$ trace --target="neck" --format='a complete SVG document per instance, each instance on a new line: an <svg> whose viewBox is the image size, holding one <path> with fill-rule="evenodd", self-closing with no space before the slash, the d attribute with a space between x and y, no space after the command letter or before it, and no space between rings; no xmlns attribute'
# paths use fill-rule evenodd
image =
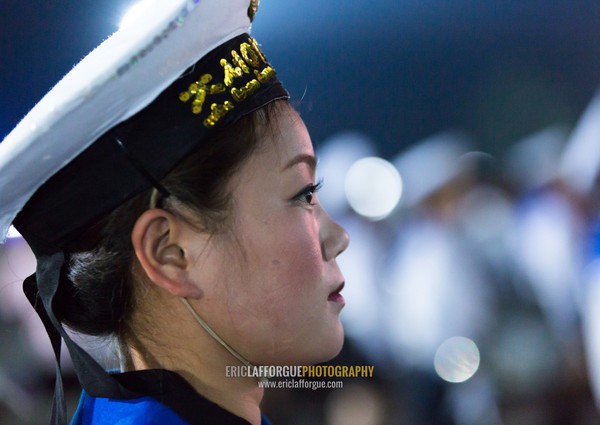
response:
<svg viewBox="0 0 600 425"><path fill-rule="evenodd" d="M180 374L198 393L236 415L245 419L254 425L261 424L260 405L264 390L258 386L256 378L230 377L226 376L226 367L243 363L226 349L212 336L196 322L186 307L174 298L168 301L167 309L158 311L169 311L173 313L171 320L158 320L154 317L152 324L145 318L147 332L137 332L127 338L129 353L126 363L132 370L138 370L159 368L173 371Z"/></svg>

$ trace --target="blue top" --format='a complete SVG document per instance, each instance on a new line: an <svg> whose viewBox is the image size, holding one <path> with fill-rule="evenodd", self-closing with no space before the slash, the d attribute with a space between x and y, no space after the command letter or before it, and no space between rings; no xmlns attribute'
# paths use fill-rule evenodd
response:
<svg viewBox="0 0 600 425"><path fill-rule="evenodd" d="M97 425L101 424L130 425L189 425L183 419L167 407L159 402L155 399L149 396L131 400L121 400L106 398L98 398L90 396L83 392L76 412L72 420L71 425Z"/></svg>
<svg viewBox="0 0 600 425"><path fill-rule="evenodd" d="M223 425L249 425L246 420L235 415L201 396L182 378L174 372L163 370L147 370L112 375L129 389L140 394L140 398L126 399L112 398L109 393L99 397L95 397L83 392L77 409L70 425L210 425L214 424ZM261 425L272 425L263 415Z"/></svg>

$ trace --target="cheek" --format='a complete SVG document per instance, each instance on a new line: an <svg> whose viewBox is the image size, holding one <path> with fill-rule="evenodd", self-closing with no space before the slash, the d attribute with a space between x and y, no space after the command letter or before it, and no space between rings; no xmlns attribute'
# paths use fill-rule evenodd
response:
<svg viewBox="0 0 600 425"><path fill-rule="evenodd" d="M317 304L321 298L326 298L323 282L323 264L317 226L309 220L296 220L291 222L284 220L277 222L270 220L265 222L251 240L245 245L246 257L244 287L236 304L251 307L247 312L255 319L262 320L284 331L289 331L301 324L301 318L312 314L316 315Z"/></svg>
<svg viewBox="0 0 600 425"><path fill-rule="evenodd" d="M318 223L312 213L300 209L271 216L238 230L237 251L245 253L231 256L222 265L223 310L227 325L223 326L222 336L251 361L261 364L310 364L330 359L339 351L343 334L339 320L339 310L334 310L327 299L331 282L327 281L327 265L322 257Z"/></svg>
<svg viewBox="0 0 600 425"><path fill-rule="evenodd" d="M263 290L278 295L279 291L281 296L296 294L303 294L319 285L321 281L323 264L317 226L309 219L295 221L291 219L292 224L285 221L265 226L262 233L262 242L260 247L256 247L254 264L256 264L255 272L260 275L258 284L264 285Z"/></svg>

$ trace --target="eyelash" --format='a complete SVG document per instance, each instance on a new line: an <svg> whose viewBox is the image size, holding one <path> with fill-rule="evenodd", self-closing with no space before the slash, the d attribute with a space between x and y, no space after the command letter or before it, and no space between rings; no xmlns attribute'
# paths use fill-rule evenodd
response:
<svg viewBox="0 0 600 425"><path fill-rule="evenodd" d="M292 199L296 201L302 202L311 205L316 205L312 202L313 195L321 189L323 184L323 180L321 180L316 184L312 184L306 187Z"/></svg>

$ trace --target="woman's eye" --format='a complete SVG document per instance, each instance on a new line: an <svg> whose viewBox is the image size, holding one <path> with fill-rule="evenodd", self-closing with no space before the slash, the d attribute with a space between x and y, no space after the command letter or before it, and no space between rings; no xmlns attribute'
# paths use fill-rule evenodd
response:
<svg viewBox="0 0 600 425"><path fill-rule="evenodd" d="M307 204L314 205L313 201L315 193L319 191L322 186L322 180L316 184L312 184L304 188L299 194L294 197L294 199L302 202Z"/></svg>
<svg viewBox="0 0 600 425"><path fill-rule="evenodd" d="M311 204L312 204L313 197L313 193L315 192L309 191L303 195L304 199L303 199L306 203Z"/></svg>

